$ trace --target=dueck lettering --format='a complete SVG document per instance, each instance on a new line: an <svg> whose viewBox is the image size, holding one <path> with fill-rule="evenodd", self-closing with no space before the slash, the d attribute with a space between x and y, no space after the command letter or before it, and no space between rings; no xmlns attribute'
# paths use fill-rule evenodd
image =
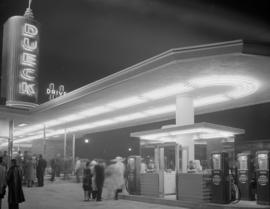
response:
<svg viewBox="0 0 270 209"><path fill-rule="evenodd" d="M22 53L20 59L19 80L19 93L23 95L26 95L30 97L35 97L37 92L36 91L36 75L37 68L38 40L38 28L32 24L26 23L23 26L22 35L22 39L21 43L22 49Z"/></svg>

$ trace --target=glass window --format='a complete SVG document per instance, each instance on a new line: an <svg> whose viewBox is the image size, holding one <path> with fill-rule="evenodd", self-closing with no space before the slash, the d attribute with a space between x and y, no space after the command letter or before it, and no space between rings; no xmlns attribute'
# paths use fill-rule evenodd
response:
<svg viewBox="0 0 270 209"><path fill-rule="evenodd" d="M220 170L221 168L221 155L219 154L214 154L212 155L213 169Z"/></svg>
<svg viewBox="0 0 270 209"><path fill-rule="evenodd" d="M248 170L248 166L247 168L248 163L247 160L247 156L240 156L238 157L239 165L239 170Z"/></svg>
<svg viewBox="0 0 270 209"><path fill-rule="evenodd" d="M267 154L258 154L258 162L259 170L268 170L268 158Z"/></svg>

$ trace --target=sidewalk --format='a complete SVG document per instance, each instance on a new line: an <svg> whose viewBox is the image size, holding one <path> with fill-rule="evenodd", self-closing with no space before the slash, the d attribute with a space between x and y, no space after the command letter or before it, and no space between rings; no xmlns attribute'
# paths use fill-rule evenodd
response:
<svg viewBox="0 0 270 209"><path fill-rule="evenodd" d="M85 202L83 200L83 192L81 184L66 182L58 178L55 183L53 183L46 181L44 187L30 187L32 188L23 187L24 192L26 200L26 202L20 204L20 209L83 209L95 208L99 209L176 209L176 207L153 204L123 200L105 200L101 202L97 202L93 201ZM2 202L3 209L8 209L7 202L7 194ZM177 207L178 209L182 208Z"/></svg>

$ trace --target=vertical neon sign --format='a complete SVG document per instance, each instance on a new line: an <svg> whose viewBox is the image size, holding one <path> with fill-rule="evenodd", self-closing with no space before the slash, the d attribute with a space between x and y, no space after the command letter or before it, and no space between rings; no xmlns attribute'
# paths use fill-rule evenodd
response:
<svg viewBox="0 0 270 209"><path fill-rule="evenodd" d="M2 71L2 84L1 93L3 97L6 97L6 105L11 106L30 109L38 105L38 78L39 56L39 24L33 17L30 7L28 7L24 16L14 16L8 19L4 25L3 44Z"/></svg>
<svg viewBox="0 0 270 209"><path fill-rule="evenodd" d="M36 26L28 23L23 24L22 36L22 40L21 45L23 50L22 51L21 58L20 62L21 66L19 70L19 94L26 95L30 97L35 96L36 92L36 74L37 68L36 70L37 62L37 52L38 46L37 42L38 32L39 32Z"/></svg>

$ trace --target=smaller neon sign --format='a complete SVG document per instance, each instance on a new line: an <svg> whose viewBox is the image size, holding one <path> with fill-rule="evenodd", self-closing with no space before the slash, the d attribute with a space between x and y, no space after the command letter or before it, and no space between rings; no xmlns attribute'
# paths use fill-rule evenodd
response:
<svg viewBox="0 0 270 209"><path fill-rule="evenodd" d="M50 83L48 88L46 90L46 94L49 95L49 100L51 100L58 97L62 96L66 94L64 87L64 85L60 85L57 90L56 88L55 90L55 86L54 83Z"/></svg>

